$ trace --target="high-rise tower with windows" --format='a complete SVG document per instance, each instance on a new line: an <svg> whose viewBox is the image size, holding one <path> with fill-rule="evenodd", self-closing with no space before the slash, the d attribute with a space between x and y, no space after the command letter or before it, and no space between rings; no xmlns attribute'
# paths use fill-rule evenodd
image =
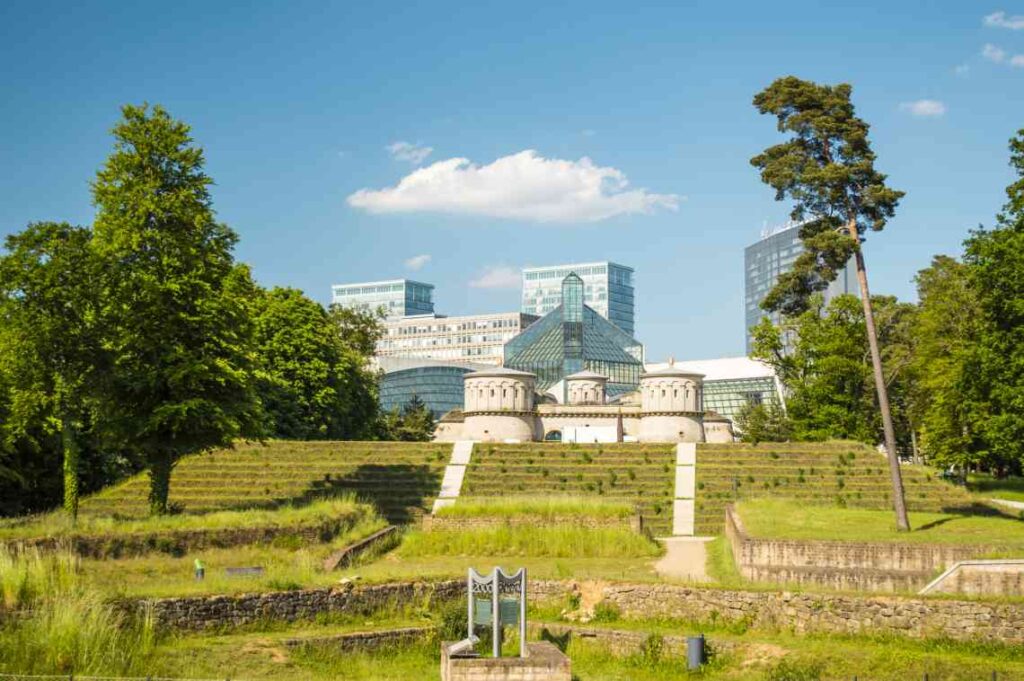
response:
<svg viewBox="0 0 1024 681"><path fill-rule="evenodd" d="M633 268L605 261L588 263L556 265L543 267L526 268L522 270L522 312L542 316L559 306L562 302L562 282L569 274L574 273L583 281L583 302L594 311L610 321L631 336L635 333L635 296Z"/></svg>

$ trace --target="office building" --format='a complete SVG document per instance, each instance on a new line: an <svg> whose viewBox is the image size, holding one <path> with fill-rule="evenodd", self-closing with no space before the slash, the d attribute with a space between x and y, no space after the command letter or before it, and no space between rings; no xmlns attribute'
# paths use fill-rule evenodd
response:
<svg viewBox="0 0 1024 681"><path fill-rule="evenodd" d="M435 315L386 320L384 324L384 334L378 342L376 353L379 358L400 357L444 361L454 363L472 362L489 365L502 366L505 344L529 326L538 317L517 312L448 317Z"/></svg>
<svg viewBox="0 0 1024 681"><path fill-rule="evenodd" d="M789 222L781 226L764 230L761 239L745 249L745 318L746 352L750 353L752 349L752 330L764 316L769 316L774 324L778 324L782 317L777 313L768 313L759 306L775 285L780 275L790 270L803 248L799 233L802 223ZM854 263L852 259L823 293L826 302L841 294L859 294Z"/></svg>
<svg viewBox="0 0 1024 681"><path fill-rule="evenodd" d="M332 303L348 307L369 310L385 309L386 319L397 319L408 316L419 315L430 315L434 313L433 293L434 285L405 279L394 280L338 285L332 286Z"/></svg>
<svg viewBox="0 0 1024 681"><path fill-rule="evenodd" d="M586 370L607 377L607 396L612 397L637 389L643 367L643 346L629 334L585 304L585 281L572 270L560 284L559 304L505 345L504 363L506 367L534 375L539 392L553 391L557 400L565 401L564 378Z"/></svg>
<svg viewBox="0 0 1024 681"><path fill-rule="evenodd" d="M562 304L562 281L572 272L583 281L583 302L592 310L613 323L631 337L635 331L635 306L634 269L607 261L601 262L559 265L522 269L522 312L542 317Z"/></svg>

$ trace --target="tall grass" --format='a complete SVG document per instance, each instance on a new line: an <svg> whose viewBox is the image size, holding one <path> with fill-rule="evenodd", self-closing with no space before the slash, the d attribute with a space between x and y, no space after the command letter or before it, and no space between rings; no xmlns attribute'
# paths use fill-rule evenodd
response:
<svg viewBox="0 0 1024 681"><path fill-rule="evenodd" d="M435 555L464 556L520 556L562 558L609 558L657 556L661 551L660 547L642 535L618 528L600 528L590 529L571 526L506 526L468 531L441 530L409 533L399 551L402 557L417 557Z"/></svg>
<svg viewBox="0 0 1024 681"><path fill-rule="evenodd" d="M530 496L515 496L484 498L460 498L456 504L438 510L436 514L451 517L484 517L537 516L539 520L585 516L601 518L627 518L636 513L636 507L631 503L611 501L593 497L571 496L555 496L538 497Z"/></svg>
<svg viewBox="0 0 1024 681"><path fill-rule="evenodd" d="M285 506L273 509L252 509L214 512L202 514L182 514L130 520L113 517L81 515L76 525L72 524L66 513L59 511L28 519L0 521L0 540L13 540L37 537L55 537L75 535L98 535L248 528L312 525L345 519L354 524L362 518L375 513L372 506L358 502L354 496L349 495L314 502L307 505Z"/></svg>
<svg viewBox="0 0 1024 681"><path fill-rule="evenodd" d="M0 670L17 673L129 673L142 671L155 646L154 626L150 617L135 618L106 603L97 591L85 587L79 579L78 558L66 551L45 555L32 551L16 554L0 548L0 579L4 592L3 609L0 613Z"/></svg>

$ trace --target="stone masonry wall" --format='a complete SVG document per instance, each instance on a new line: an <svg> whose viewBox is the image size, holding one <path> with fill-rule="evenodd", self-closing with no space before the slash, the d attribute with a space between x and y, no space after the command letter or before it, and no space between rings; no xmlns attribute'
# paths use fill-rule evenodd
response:
<svg viewBox="0 0 1024 681"><path fill-rule="evenodd" d="M739 572L751 581L787 584L814 584L834 589L899 592L915 592L927 584L936 573L959 561L977 557L991 551L993 547L872 542L808 541L751 538L746 534L742 522L734 508L726 509L726 537L730 542Z"/></svg>
<svg viewBox="0 0 1024 681"><path fill-rule="evenodd" d="M745 622L754 627L811 632L854 634L885 634L919 638L930 637L1024 643L1024 603L949 600L945 598L918 598L724 590L657 584L612 584L601 587L602 599L627 618L668 618L696 621ZM324 612L369 615L396 602L421 602L428 597L437 602L463 597L466 589L463 579L438 582L405 582L340 588L125 602L123 607L137 611L150 606L158 627L192 630L225 628L270 619L289 621L311 619ZM530 580L528 598L533 602L564 598L579 586L574 583L540 580Z"/></svg>
<svg viewBox="0 0 1024 681"><path fill-rule="evenodd" d="M607 585L603 590L605 601L614 606L626 617L661 617L705 621L747 622L750 626L808 632L899 635L913 638L944 637L959 640L982 640L1024 644L1024 604L883 596L869 597L808 593L738 591L694 588L671 585Z"/></svg>

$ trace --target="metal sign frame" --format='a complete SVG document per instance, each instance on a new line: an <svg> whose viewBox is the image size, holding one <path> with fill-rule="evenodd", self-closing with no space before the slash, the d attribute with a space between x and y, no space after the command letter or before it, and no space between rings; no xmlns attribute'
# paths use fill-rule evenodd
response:
<svg viewBox="0 0 1024 681"><path fill-rule="evenodd" d="M471 637L474 625L474 604L477 595L491 595L492 647L494 657L501 658L502 628L500 613L500 596L504 594L516 594L519 598L519 617L520 657L526 657L526 612L527 598L526 594L527 576L526 568L521 568L511 575L496 567L490 574L484 575L469 567L467 580L468 620L468 632Z"/></svg>

